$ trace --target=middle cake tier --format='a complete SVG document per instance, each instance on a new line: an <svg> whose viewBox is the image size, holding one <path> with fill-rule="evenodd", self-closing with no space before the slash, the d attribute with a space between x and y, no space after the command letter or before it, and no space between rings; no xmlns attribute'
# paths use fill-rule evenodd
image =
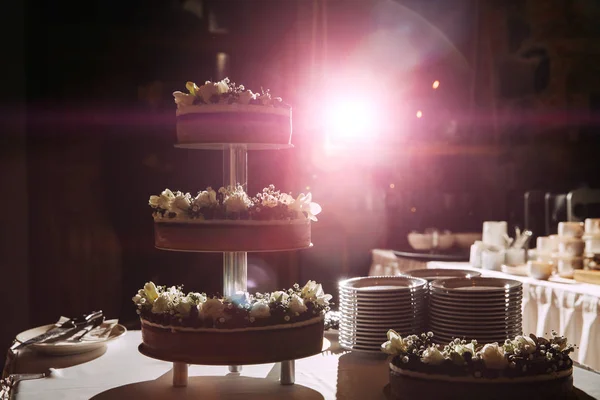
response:
<svg viewBox="0 0 600 400"><path fill-rule="evenodd" d="M236 251L253 252L280 251L306 248L311 245L311 221L317 221L316 215L321 211L321 207L312 201L311 193L301 194L297 197L278 191L271 185L253 197L248 196L240 185L233 187L221 187L217 192L209 187L205 191L201 191L194 197L188 193L176 192L166 189L158 196L150 196L149 204L153 209L153 216L155 224L155 246L160 249L179 251L232 252Z"/></svg>

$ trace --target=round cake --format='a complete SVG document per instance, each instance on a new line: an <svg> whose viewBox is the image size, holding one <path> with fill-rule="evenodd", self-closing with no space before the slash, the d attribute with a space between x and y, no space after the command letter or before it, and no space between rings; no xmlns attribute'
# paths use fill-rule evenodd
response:
<svg viewBox="0 0 600 400"><path fill-rule="evenodd" d="M185 93L178 91L173 93L177 107L177 136L179 144L261 144L290 145L292 132L291 123L291 107L277 97L272 97L268 90L261 89L261 93L254 93L250 90L246 90L243 85L236 85L227 78L219 82L206 81L204 85L199 86L192 82L187 82L186 87L189 93Z"/></svg>
<svg viewBox="0 0 600 400"><path fill-rule="evenodd" d="M320 284L310 280L302 289L297 285L287 290L252 295L243 292L227 297L210 297L203 293L184 293L180 287L168 288L149 282L132 298L140 314L143 343L140 351L149 356L170 361L211 365L244 365L291 360L310 356L321 352L323 343L324 315L329 309L330 295L325 294Z"/></svg>
<svg viewBox="0 0 600 400"><path fill-rule="evenodd" d="M573 349L564 338L555 334L549 339L533 336L518 336L502 344L492 343L482 345L474 341L469 342L457 339L442 347L431 342L432 334L411 335L403 338L394 331L388 331L388 341L381 346L383 351L393 356L389 365L391 398L400 400L420 398L425 399L509 399L513 400L528 399L569 399L573 394L572 361L569 356Z"/></svg>
<svg viewBox="0 0 600 400"><path fill-rule="evenodd" d="M151 196L149 202L154 211L153 215L155 223L155 246L161 249L183 251L210 251L215 252L238 251L254 252L263 251L277 251L307 248L311 245L311 221L317 221L316 216L321 210L320 206L312 201L311 194L301 194L295 198L288 194L277 191L272 184L251 199L240 186L224 188L215 191L210 187L193 197L189 193L173 192L167 189L159 196Z"/></svg>

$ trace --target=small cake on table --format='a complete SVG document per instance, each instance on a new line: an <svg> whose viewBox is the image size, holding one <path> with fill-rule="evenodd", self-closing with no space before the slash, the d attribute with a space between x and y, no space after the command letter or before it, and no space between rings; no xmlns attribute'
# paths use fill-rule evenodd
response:
<svg viewBox="0 0 600 400"><path fill-rule="evenodd" d="M206 81L203 85L199 86L192 82L187 82L186 87L188 93L177 91L173 93L177 107L177 133L178 143L182 145L205 144L227 144L231 143L248 144L277 145L281 147L289 147L291 143L291 107L278 97L272 97L269 90L263 90L259 93L254 93L250 90L246 90L243 85L237 85L227 78L218 82Z"/></svg>
<svg viewBox="0 0 600 400"><path fill-rule="evenodd" d="M501 344L496 343L480 344L474 341L456 339L445 346L436 345L431 341L432 333L402 337L391 329L388 333L388 341L382 344L382 351L393 356L389 364L391 398L400 400L407 399L508 399L512 400L553 399L569 399L573 394L573 363L569 356L573 349L573 345L568 345L566 339L555 334L549 339L533 336L518 336Z"/></svg>
<svg viewBox="0 0 600 400"><path fill-rule="evenodd" d="M317 354L322 351L325 313L329 310L329 302L332 296L324 293L321 285L309 280L303 288L296 284L291 289L269 293L257 293L253 295L243 291L229 297L211 296L194 292L184 293L181 287L156 286L153 282L147 283L133 298L140 316L143 343L140 350L148 356L164 360L193 364L220 365L245 365L293 360Z"/></svg>
<svg viewBox="0 0 600 400"><path fill-rule="evenodd" d="M239 251L253 252L303 249L311 246L311 221L316 221L322 207L312 201L311 193L295 196L275 190L272 184L253 197L248 196L241 186L221 188L216 191L210 187L194 196L188 193L176 192L166 189L158 196L151 196L149 202L154 211L153 216L155 223L155 246L161 249L183 251L205 251L216 252Z"/></svg>

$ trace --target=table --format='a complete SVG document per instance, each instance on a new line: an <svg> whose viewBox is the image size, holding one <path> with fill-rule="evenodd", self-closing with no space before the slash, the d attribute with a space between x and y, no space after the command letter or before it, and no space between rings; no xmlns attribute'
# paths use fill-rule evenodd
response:
<svg viewBox="0 0 600 400"><path fill-rule="evenodd" d="M385 355L373 356L344 352L337 346L335 332L326 333L332 344L329 350L315 356L296 361L296 384L292 386L282 386L277 382L278 370L275 364L244 366L240 377L228 372L228 367L191 366L188 388L174 388L171 384L171 363L158 361L141 355L136 348L141 342L140 331L133 331L108 345L106 351L93 360L71 367L52 370L51 376L43 379L21 382L15 390L15 400L43 399L50 400L59 399L64 400L87 399L101 400L106 399L242 399L246 400L261 399L307 399L384 400L383 388L388 382L388 369ZM575 386L593 398L600 398L600 375L576 367L574 375ZM36 360L38 368L41 360Z"/></svg>
<svg viewBox="0 0 600 400"><path fill-rule="evenodd" d="M565 279L558 278L554 281L546 281L520 276L506 274L502 272L473 268L466 262L445 262L431 261L421 266L429 268L451 268L470 269L481 272L482 276L494 277L517 280L523 283L523 301L522 305L523 319L523 332L536 334L538 336L549 336L553 329L566 337L577 346L571 358L600 372L600 285L587 284ZM370 275L398 275L407 270L406 265L394 262L395 257L393 251L374 250Z"/></svg>

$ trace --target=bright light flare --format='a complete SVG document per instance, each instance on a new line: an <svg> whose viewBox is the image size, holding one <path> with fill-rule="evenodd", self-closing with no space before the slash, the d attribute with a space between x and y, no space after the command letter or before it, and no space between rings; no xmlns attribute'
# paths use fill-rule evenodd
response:
<svg viewBox="0 0 600 400"><path fill-rule="evenodd" d="M420 110L416 112L416 117L418 118L422 118L423 116L423 112Z"/></svg>
<svg viewBox="0 0 600 400"><path fill-rule="evenodd" d="M326 123L326 128L330 138L334 138L335 141L344 141L344 139L352 139L371 135L378 126L378 121L377 114L372 104L366 101L352 100L340 100L325 113Z"/></svg>
<svg viewBox="0 0 600 400"><path fill-rule="evenodd" d="M437 80L433 82L432 87L434 89L435 89L439 88L440 84L441 83Z"/></svg>

